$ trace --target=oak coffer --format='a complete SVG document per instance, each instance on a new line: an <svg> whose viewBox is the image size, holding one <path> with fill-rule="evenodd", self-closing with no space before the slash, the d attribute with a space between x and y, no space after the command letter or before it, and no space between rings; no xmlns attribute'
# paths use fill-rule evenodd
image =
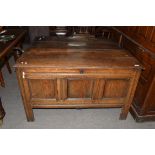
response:
<svg viewBox="0 0 155 155"><path fill-rule="evenodd" d="M92 49L65 49L43 48L39 48L35 47L37 48L32 48L25 52L17 61L15 66L20 88L25 110L28 121L34 121L33 108L90 108L113 107L123 107L120 115L120 119L126 119L135 91L140 74L142 68L138 61L127 51L123 49Z"/></svg>

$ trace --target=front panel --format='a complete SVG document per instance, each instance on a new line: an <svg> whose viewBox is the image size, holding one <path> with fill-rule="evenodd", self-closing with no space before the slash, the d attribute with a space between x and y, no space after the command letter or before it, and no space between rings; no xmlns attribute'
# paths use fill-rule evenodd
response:
<svg viewBox="0 0 155 155"><path fill-rule="evenodd" d="M67 98L74 99L72 98L80 99L84 98L86 99L91 98L92 94L93 84L94 80L92 79L83 79L75 78L69 79L68 77L67 82Z"/></svg>
<svg viewBox="0 0 155 155"><path fill-rule="evenodd" d="M28 80L29 82L29 87L32 99L33 98L38 98L49 99L56 98L56 93L55 95L56 87L56 80L50 79L30 79Z"/></svg>
<svg viewBox="0 0 155 155"><path fill-rule="evenodd" d="M44 74L43 78L42 76L34 73L29 76L25 79L28 86L29 91L29 100L32 105L60 105L64 104L68 105L72 105L79 104L77 105L89 104L93 105L98 104L102 104L102 106L105 104L109 104L109 106L114 105L120 105L124 104L125 99L128 93L128 91L130 84L130 78L123 77L119 78L112 77L106 78L103 76L98 77L94 75L94 76L83 75L79 76L74 75L70 76L69 75L64 77L58 76L59 77L54 77Z"/></svg>

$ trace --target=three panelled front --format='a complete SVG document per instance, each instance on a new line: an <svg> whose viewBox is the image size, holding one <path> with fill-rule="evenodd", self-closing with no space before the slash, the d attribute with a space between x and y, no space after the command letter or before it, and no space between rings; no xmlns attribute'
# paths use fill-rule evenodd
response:
<svg viewBox="0 0 155 155"><path fill-rule="evenodd" d="M92 73L88 74L72 73L36 73L24 72L23 82L26 94L27 101L34 107L38 108L40 106L55 107L53 106L62 107L76 107L85 107L83 106L90 107L121 107L124 103L127 96L130 85L131 77L133 76L131 72L121 73L116 71L110 73L106 72L102 73Z"/></svg>

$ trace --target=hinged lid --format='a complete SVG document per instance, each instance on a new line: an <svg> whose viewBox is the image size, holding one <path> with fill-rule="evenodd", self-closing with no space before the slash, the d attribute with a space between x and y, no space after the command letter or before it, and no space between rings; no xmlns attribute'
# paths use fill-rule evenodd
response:
<svg viewBox="0 0 155 155"><path fill-rule="evenodd" d="M15 66L16 67L45 67L58 68L56 69L63 68L73 68L71 69L78 68L135 68L142 69L141 65L136 58L131 55L127 50L121 49L107 49L97 50L91 49L93 50L79 49L68 49L38 48L31 48L21 56L18 60Z"/></svg>

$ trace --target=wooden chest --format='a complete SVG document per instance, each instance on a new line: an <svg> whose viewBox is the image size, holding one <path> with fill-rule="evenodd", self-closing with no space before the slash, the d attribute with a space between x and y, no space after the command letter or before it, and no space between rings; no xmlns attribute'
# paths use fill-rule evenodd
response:
<svg viewBox="0 0 155 155"><path fill-rule="evenodd" d="M113 107L123 107L120 115L120 119L126 119L135 91L137 84L141 71L141 66L137 60L127 51L122 49L105 49L100 50L82 49L65 49L43 48L31 48L29 51L25 52L21 58L19 58L15 66L18 79L25 109L26 115L28 121L34 121L33 108L90 108Z"/></svg>

